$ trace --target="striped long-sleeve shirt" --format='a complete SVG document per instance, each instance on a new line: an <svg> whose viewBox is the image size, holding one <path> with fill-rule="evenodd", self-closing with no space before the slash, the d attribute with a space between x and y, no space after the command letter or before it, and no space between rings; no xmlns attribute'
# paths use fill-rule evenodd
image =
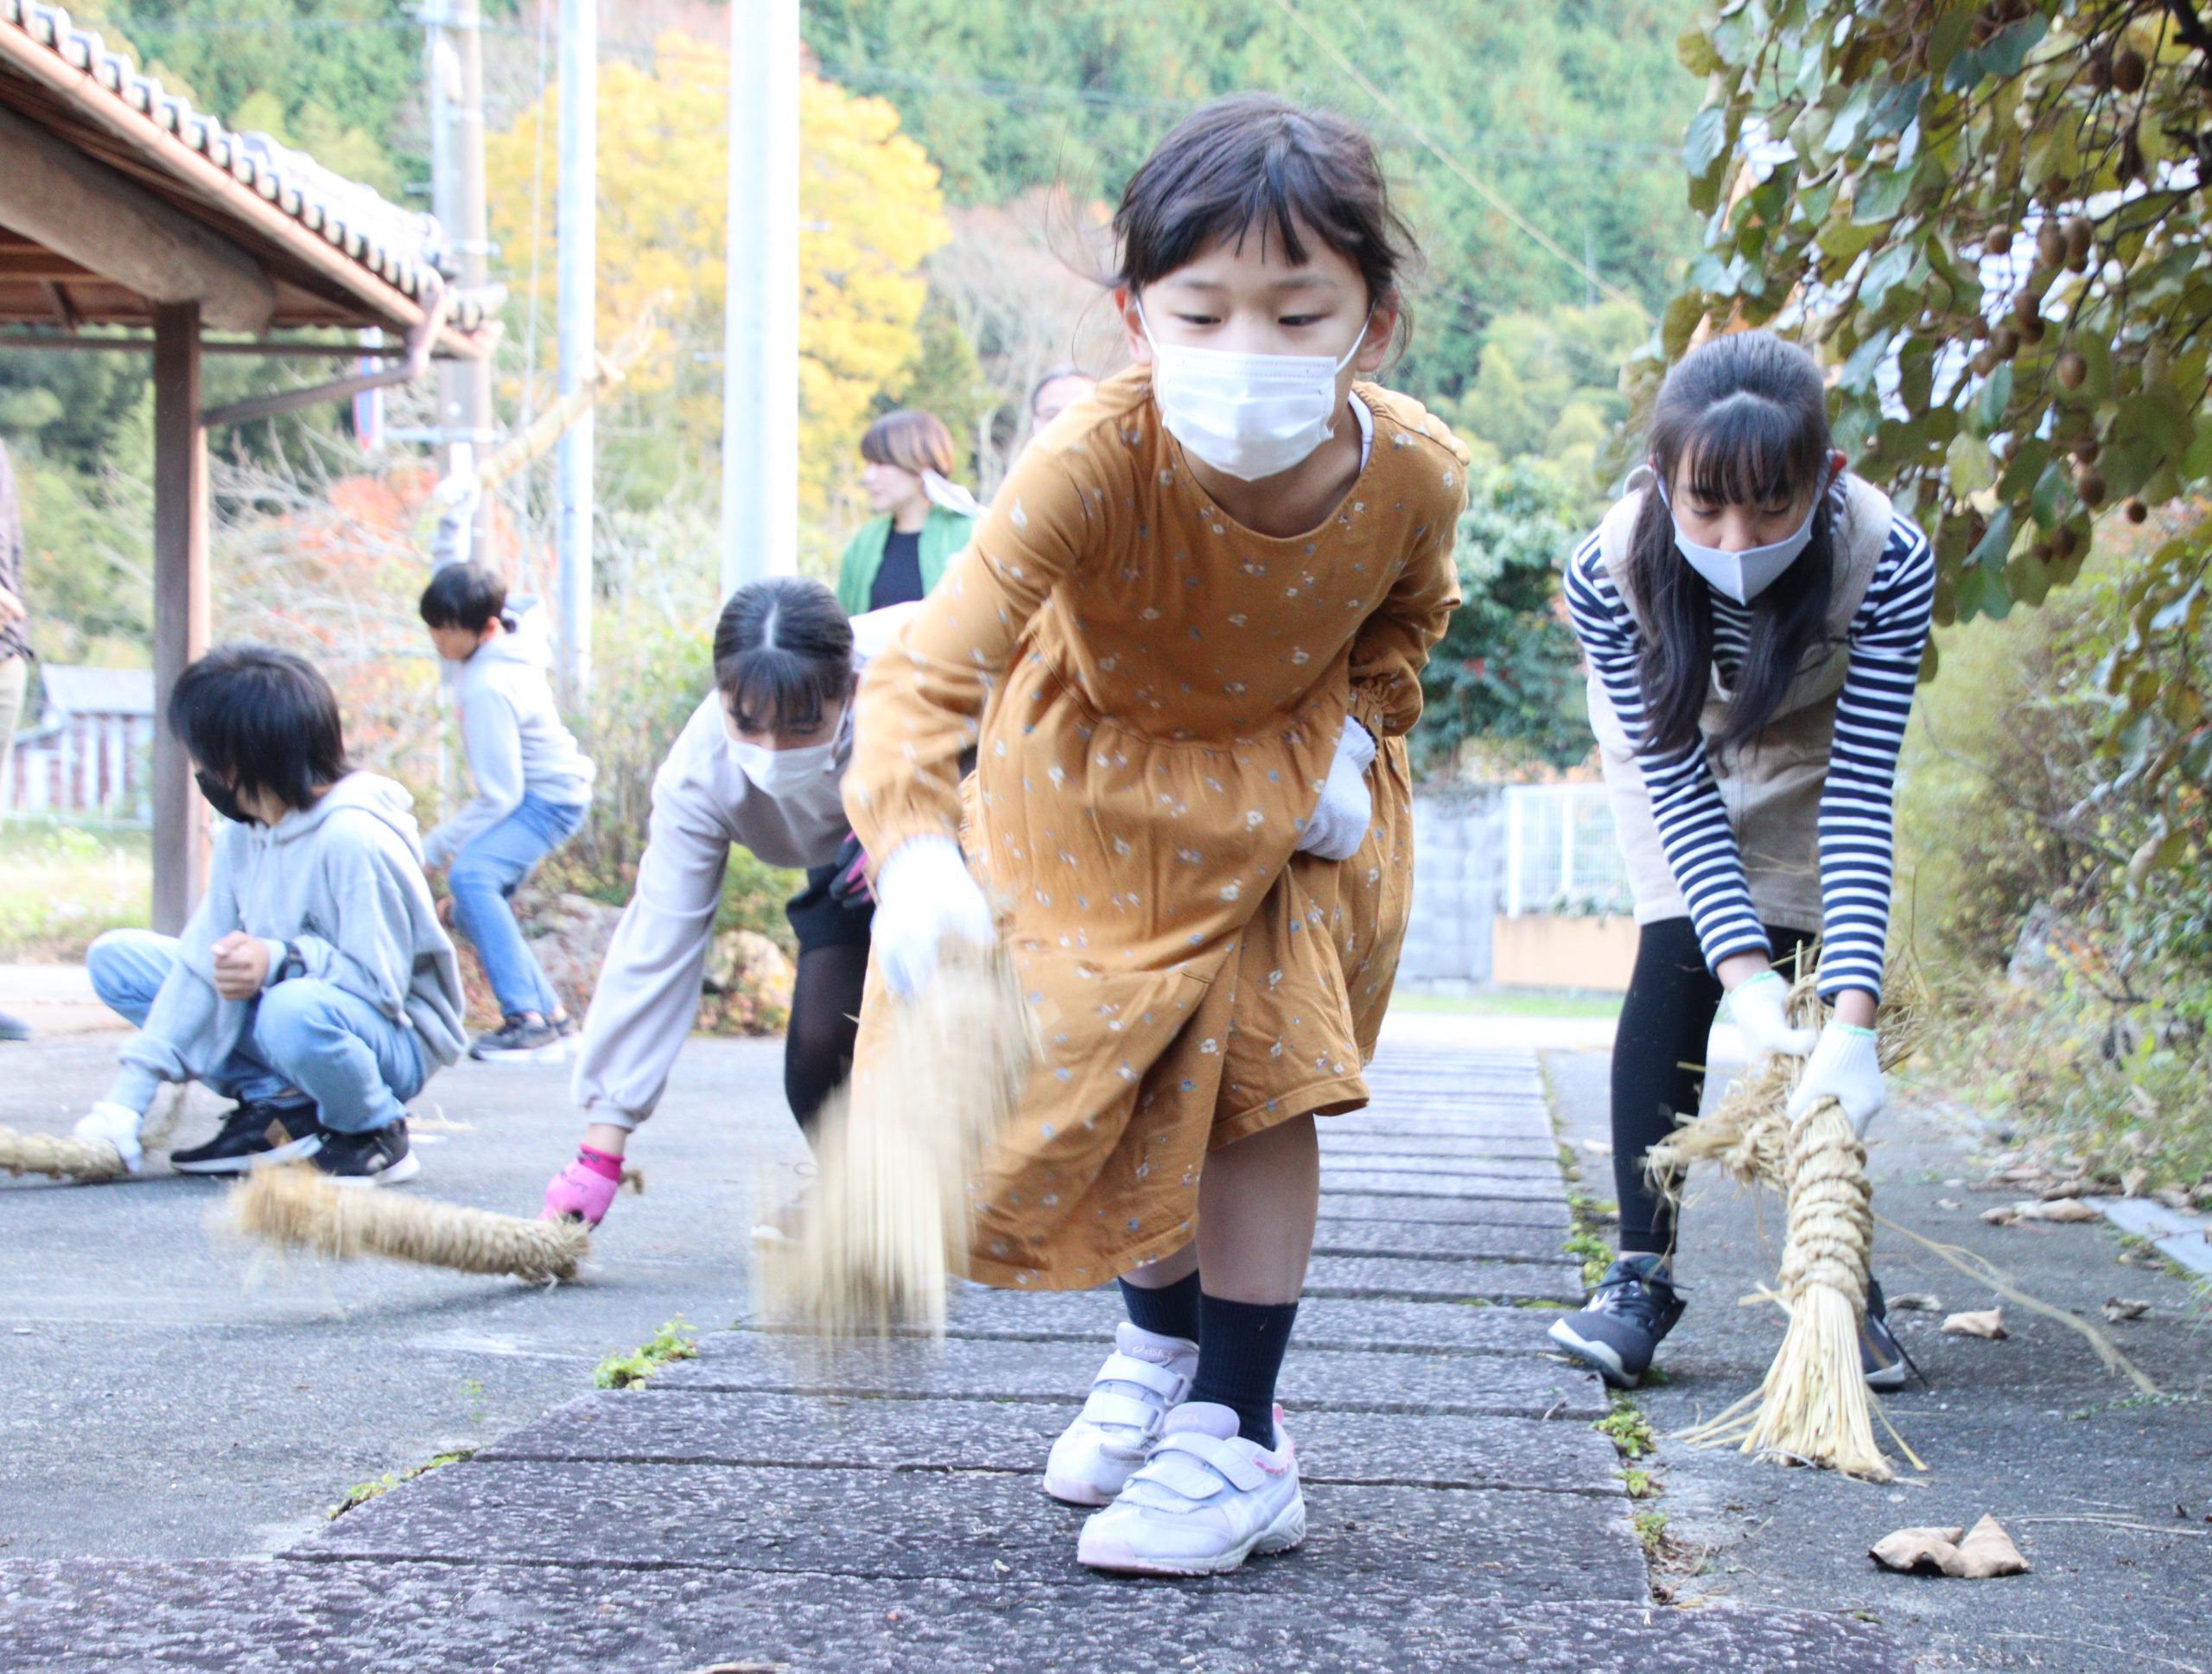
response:
<svg viewBox="0 0 2212 1674"><path fill-rule="evenodd" d="M1894 777L1929 629L1936 576L1932 551L1918 527L1898 513L1863 601L1847 630L1848 663L1837 706L1833 752L1819 809L1819 858L1824 924L1819 990L1829 998L1849 988L1881 993L1893 864ZM1638 761L1665 852L1711 967L1742 952L1773 952L1755 911L1738 841L1730 826L1705 740L1669 754L1638 748ZM1565 582L1571 616L1589 661L1630 739L1640 738L1644 714L1637 667L1643 632L1607 571L1594 533L1573 556ZM1751 611L1715 592L1713 596L1713 658L1725 683L1735 685L1748 640Z"/></svg>

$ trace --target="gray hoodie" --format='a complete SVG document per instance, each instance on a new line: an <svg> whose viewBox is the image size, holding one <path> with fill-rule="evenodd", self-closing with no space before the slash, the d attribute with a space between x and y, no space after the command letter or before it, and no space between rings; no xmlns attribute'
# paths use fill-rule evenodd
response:
<svg viewBox="0 0 2212 1674"><path fill-rule="evenodd" d="M528 794L562 806L588 805L596 771L560 717L546 674L550 648L526 618L524 629L494 637L460 664L451 665L463 740L477 792L475 799L428 835L423 844L426 865L444 865L472 840L511 815Z"/></svg>
<svg viewBox="0 0 2212 1674"><path fill-rule="evenodd" d="M413 1030L427 1073L455 1060L465 1043L462 990L454 946L439 924L424 877L409 792L389 778L358 771L340 780L311 808L291 812L272 827L225 821L216 839L207 891L181 934L177 964L163 983L142 1030L120 1050L123 1072L110 1098L143 1112L157 1082L197 1079L219 1066L235 1048L251 1013L251 1002L221 1000L213 986L212 946L235 930L298 948L308 977L329 982ZM270 979L274 982L281 951L273 947Z"/></svg>

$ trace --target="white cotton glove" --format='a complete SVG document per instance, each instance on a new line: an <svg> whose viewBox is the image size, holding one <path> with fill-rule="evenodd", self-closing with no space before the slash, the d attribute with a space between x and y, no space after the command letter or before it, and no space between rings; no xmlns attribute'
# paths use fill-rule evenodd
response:
<svg viewBox="0 0 2212 1674"><path fill-rule="evenodd" d="M941 939L951 934L983 948L996 943L995 920L989 903L969 871L957 843L945 837L911 838L880 866L875 884L877 903L870 934L888 986L895 996L910 999L917 993L938 964Z"/></svg>
<svg viewBox="0 0 2212 1674"><path fill-rule="evenodd" d="M1885 1085L1878 1060L1878 1037L1875 1030L1831 1021L1822 1029L1802 1079L1788 1105L1788 1114L1794 1122L1804 1118L1821 1099L1832 1098L1840 1104L1862 1139L1872 1117L1885 1107Z"/></svg>
<svg viewBox="0 0 2212 1674"><path fill-rule="evenodd" d="M95 1103L89 1112L75 1123L72 1136L79 1141L111 1144L119 1154L128 1172L135 1174L142 1169L143 1152L139 1136L143 1117L119 1104L105 1100Z"/></svg>
<svg viewBox="0 0 2212 1674"><path fill-rule="evenodd" d="M1803 1056L1813 1051L1818 1036L1816 1030L1793 1027L1788 1021L1785 1007L1790 988L1778 972L1770 969L1739 984L1726 996L1730 1011L1741 1034L1751 1062L1757 1064L1769 1055Z"/></svg>
<svg viewBox="0 0 2212 1674"><path fill-rule="evenodd" d="M1308 820L1297 850L1334 862L1348 860L1358 850L1373 821L1372 800L1364 775L1376 756L1376 742L1362 724L1347 716L1317 807Z"/></svg>

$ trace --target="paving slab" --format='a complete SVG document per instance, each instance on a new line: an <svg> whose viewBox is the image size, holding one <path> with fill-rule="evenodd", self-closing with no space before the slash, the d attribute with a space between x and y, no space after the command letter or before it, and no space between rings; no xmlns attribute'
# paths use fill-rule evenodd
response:
<svg viewBox="0 0 2212 1674"><path fill-rule="evenodd" d="M595 1392L478 1452L476 1461L514 1460L1035 1473L1076 1408L1077 1391L1065 1403L944 1400L925 1404L878 1398L706 1391L648 1387ZM1621 1485L1612 1445L1582 1421L1363 1413L1321 1408L1299 1413L1292 1422L1304 1481L1618 1494Z"/></svg>
<svg viewBox="0 0 2212 1674"><path fill-rule="evenodd" d="M1086 1512L1047 1499L1033 1477L998 1473L469 1461L418 1479L409 1492L370 1501L285 1556L327 1562L339 1559L789 1571L912 1580L1030 1581L1106 1590L1116 1584L1077 1565L1075 1540ZM1303 1597L1318 1609L1349 1594L1384 1588L1402 1595L1470 1600L1643 1599L1648 1589L1641 1553L1622 1537L1624 1502L1555 1493L1344 1486L1307 1494L1308 1537L1297 1563L1268 1567L1271 1593Z"/></svg>
<svg viewBox="0 0 2212 1674"><path fill-rule="evenodd" d="M1444 1173L1426 1166L1408 1169L1379 1169L1323 1155L1320 1185L1324 1195L1331 1193L1546 1201L1564 1204L1557 1176L1466 1175Z"/></svg>
<svg viewBox="0 0 2212 1674"><path fill-rule="evenodd" d="M726 1573L442 1564L130 1563L0 1563L0 1663L49 1674L111 1674L112 1670L222 1671L222 1674L385 1674L505 1670L525 1674L676 1674L719 1663L754 1664L800 1674L1018 1674L1131 1666L1116 1648L1142 1645L1141 1666L1222 1674L1400 1674L1410 1668L1447 1668L1470 1674L1707 1674L1717 1669L1785 1674L1909 1674L1910 1664L1878 1632L1843 1616L1717 1607L1687 1613L1640 1603L1500 1604L1408 1597L1395 1590L1344 1596L1320 1612L1276 1590L1285 1564L1258 1564L1222 1582L1054 1587L996 1578L978 1584L756 1572L734 1586Z"/></svg>
<svg viewBox="0 0 2212 1674"><path fill-rule="evenodd" d="M1555 1264L1564 1259L1561 1229L1542 1226L1499 1226L1465 1223L1340 1219L1325 1213L1332 1203L1324 1202L1325 1217L1317 1223L1313 1254L1318 1257L1377 1255L1427 1258L1463 1258Z"/></svg>
<svg viewBox="0 0 2212 1674"><path fill-rule="evenodd" d="M1319 1211L1323 1219L1529 1226L1559 1229L1563 1238L1572 1219L1564 1194L1508 1198L1476 1197L1459 1193L1411 1193L1398 1190L1368 1190L1333 1184L1325 1171Z"/></svg>
<svg viewBox="0 0 2212 1674"><path fill-rule="evenodd" d="M1579 1302L1583 1295L1580 1263L1506 1262L1439 1258L1412 1259L1376 1256L1316 1256L1308 1264L1305 1295L1318 1297L1396 1299Z"/></svg>
<svg viewBox="0 0 2212 1674"><path fill-rule="evenodd" d="M1320 1154L1323 1168L1423 1173L1450 1180L1536 1181L1555 1193L1558 1188L1558 1164L1554 1157L1502 1157L1461 1151L1429 1154L1407 1150L1395 1141L1382 1140L1321 1147Z"/></svg>
<svg viewBox="0 0 2212 1674"><path fill-rule="evenodd" d="M1500 1132L1497 1128L1452 1117L1423 1118L1394 1116L1354 1116L1332 1119L1319 1128L1319 1143L1324 1151L1335 1148L1356 1149L1352 1143L1390 1139L1408 1142L1389 1149L1421 1154L1529 1158L1557 1163L1557 1143L1546 1135Z"/></svg>
<svg viewBox="0 0 2212 1674"><path fill-rule="evenodd" d="M906 1399L957 1398L1064 1402L1088 1386L1099 1362L1097 1343L948 1340L940 1348L916 1341L839 1345L741 1331L702 1338L697 1359L668 1365L655 1380L670 1387L878 1395ZM1409 1353L1388 1355L1302 1348L1286 1360L1281 1387L1286 1407L1531 1416L1600 1416L1608 1408L1597 1377L1548 1359Z"/></svg>

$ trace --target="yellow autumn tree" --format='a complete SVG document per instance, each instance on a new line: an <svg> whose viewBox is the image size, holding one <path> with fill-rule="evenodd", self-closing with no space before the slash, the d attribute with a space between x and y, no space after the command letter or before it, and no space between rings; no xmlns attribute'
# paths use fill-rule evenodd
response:
<svg viewBox="0 0 2212 1674"><path fill-rule="evenodd" d="M624 411L669 444L692 450L701 471L711 478L721 431L721 373L702 360L719 357L724 303L728 63L726 47L671 31L658 40L650 67L617 60L601 66L599 94L598 341L611 344L658 297L663 332L626 383ZM823 551L823 519L849 504L857 441L880 395L898 386L918 352L924 259L950 237L938 170L921 147L901 131L894 107L810 74L801 76L801 508ZM553 87L506 131L486 137L486 165L493 232L512 294L510 333L518 333L534 271L538 290L540 372L552 370L558 90Z"/></svg>

